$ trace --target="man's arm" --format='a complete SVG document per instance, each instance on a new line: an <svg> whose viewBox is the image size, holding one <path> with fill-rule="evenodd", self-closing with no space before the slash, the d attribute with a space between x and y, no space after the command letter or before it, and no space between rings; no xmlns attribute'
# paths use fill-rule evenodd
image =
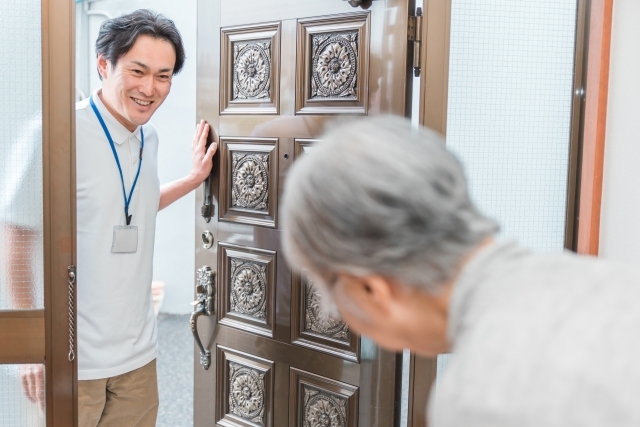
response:
<svg viewBox="0 0 640 427"><path fill-rule="evenodd" d="M39 240L39 233L33 229L11 224L4 224L4 231L5 242L4 256L2 262L6 270L6 278L8 297L10 304L10 309L19 310L27 310L36 308L36 304L34 292L34 286L38 286L33 282L32 265L33 259L32 254L35 249L35 245Z"/></svg>
<svg viewBox="0 0 640 427"><path fill-rule="evenodd" d="M213 164L212 160L213 156L217 150L217 143L213 142L207 150L206 147L206 142L209 131L209 125L203 119L199 124L191 145L192 155L192 171L185 177L161 186L161 191L158 211L163 209L195 189L207 178L210 173Z"/></svg>

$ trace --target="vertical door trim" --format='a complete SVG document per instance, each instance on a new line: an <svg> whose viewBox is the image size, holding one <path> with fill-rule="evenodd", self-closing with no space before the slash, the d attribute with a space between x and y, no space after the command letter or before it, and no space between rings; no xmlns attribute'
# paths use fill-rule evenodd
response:
<svg viewBox="0 0 640 427"><path fill-rule="evenodd" d="M574 60L574 75L573 79L571 113L569 157L567 184L565 219L565 231L564 248L571 250L576 250L578 218L578 210L579 174L580 168L579 155L582 142L582 120L584 109L585 65L585 46L586 42L585 35L587 23L588 0L576 0L576 18Z"/></svg>
<svg viewBox="0 0 640 427"><path fill-rule="evenodd" d="M75 55L74 22L75 4L66 0L42 0L42 13L43 155L44 271L46 371L46 418L48 426L77 426L77 360L69 361L69 319L68 266L76 263L75 230L75 160L74 67ZM75 302L73 317L75 324Z"/></svg>
<svg viewBox="0 0 640 427"><path fill-rule="evenodd" d="M451 0L424 0L424 23L422 27L422 40L420 88L419 118L420 124L437 131L446 136L448 93L450 28L451 18ZM414 427L427 427L426 409L432 386L437 374L437 358L428 358L411 354L409 378L409 401L407 425Z"/></svg>
<svg viewBox="0 0 640 427"><path fill-rule="evenodd" d="M590 0L586 36L588 42L586 62L586 92L582 131L583 135L580 153L579 192L577 238L576 250L580 254L598 255L599 247L600 219L601 209L607 108L609 76L613 0Z"/></svg>
<svg viewBox="0 0 640 427"><path fill-rule="evenodd" d="M420 88L421 93L420 100L420 124L446 135L448 92L449 58L450 29L451 17L451 0L424 0L424 24L422 28L422 43Z"/></svg>
<svg viewBox="0 0 640 427"><path fill-rule="evenodd" d="M209 140L219 142L217 134L220 122L220 68L219 64L221 47L221 0L197 0L197 10L198 14L197 27L196 118L198 122L202 119L206 120L211 128ZM194 409L193 414L194 426L206 426L215 424L217 388L213 383L216 376L218 351L211 344L218 327L217 322L218 313L201 317L198 326L203 346L211 352L211 366L205 371L199 362L199 357L194 357ZM213 166L209 188L211 196L212 216L207 223L199 213L204 200L204 185L196 189L195 202L195 262L194 271L206 265L218 275L218 249L219 187L220 153L213 157ZM205 249L199 242L204 231L209 231L216 241L209 249ZM195 356L200 353L194 341L193 346Z"/></svg>

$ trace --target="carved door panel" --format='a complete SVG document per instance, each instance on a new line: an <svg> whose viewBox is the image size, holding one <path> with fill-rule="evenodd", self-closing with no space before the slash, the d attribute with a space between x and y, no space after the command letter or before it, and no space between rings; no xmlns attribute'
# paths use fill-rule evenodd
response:
<svg viewBox="0 0 640 427"><path fill-rule="evenodd" d="M201 298L194 324L210 367L204 370L197 349L195 360L195 426L336 427L394 426L398 404L397 355L380 349L367 338L357 336L343 323L326 315L319 303L317 291L304 272L294 273L287 265L280 246L281 226L277 208L289 166L319 143L323 129L339 116L387 113L405 116L411 90L408 54L414 52L406 37L411 0L378 0L357 8L342 0L199 0L198 41L198 119L206 119L216 131L219 147L210 183L198 191L196 222L196 268L209 267L215 280L200 284L197 295Z"/></svg>

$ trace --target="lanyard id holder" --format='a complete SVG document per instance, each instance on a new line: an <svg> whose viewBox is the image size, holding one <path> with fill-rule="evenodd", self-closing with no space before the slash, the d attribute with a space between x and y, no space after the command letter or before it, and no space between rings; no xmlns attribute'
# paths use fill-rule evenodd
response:
<svg viewBox="0 0 640 427"><path fill-rule="evenodd" d="M140 159L137 172L128 196L125 187L124 178L122 170L115 146L107 127L94 102L92 97L89 98L90 104L96 115L101 125L112 150L121 180L124 199L124 210L126 225L121 227L117 225L113 227L113 237L111 253L136 253L138 242L138 227L130 225L132 217L129 213L129 206L139 177L142 164L142 156L144 145L144 133L142 128L140 129L141 139Z"/></svg>
<svg viewBox="0 0 640 427"><path fill-rule="evenodd" d="M113 238L111 250L111 253L137 253L138 237L138 226L114 226L113 231Z"/></svg>

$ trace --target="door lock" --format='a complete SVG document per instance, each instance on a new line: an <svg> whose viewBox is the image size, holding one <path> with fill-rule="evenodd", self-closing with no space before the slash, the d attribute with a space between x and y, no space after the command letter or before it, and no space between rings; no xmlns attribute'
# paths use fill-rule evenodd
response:
<svg viewBox="0 0 640 427"><path fill-rule="evenodd" d="M200 350L200 362L205 370L209 368L211 360L211 352L204 348L199 336L197 329L197 321L200 316L210 316L214 313L215 291L215 283L216 273L212 271L209 266L205 266L197 270L196 295L197 300L190 303L195 306L190 318L190 327L195 340Z"/></svg>
<svg viewBox="0 0 640 427"><path fill-rule="evenodd" d="M203 248L207 249L211 248L214 242L214 238L212 234L209 230L202 231L201 238Z"/></svg>

